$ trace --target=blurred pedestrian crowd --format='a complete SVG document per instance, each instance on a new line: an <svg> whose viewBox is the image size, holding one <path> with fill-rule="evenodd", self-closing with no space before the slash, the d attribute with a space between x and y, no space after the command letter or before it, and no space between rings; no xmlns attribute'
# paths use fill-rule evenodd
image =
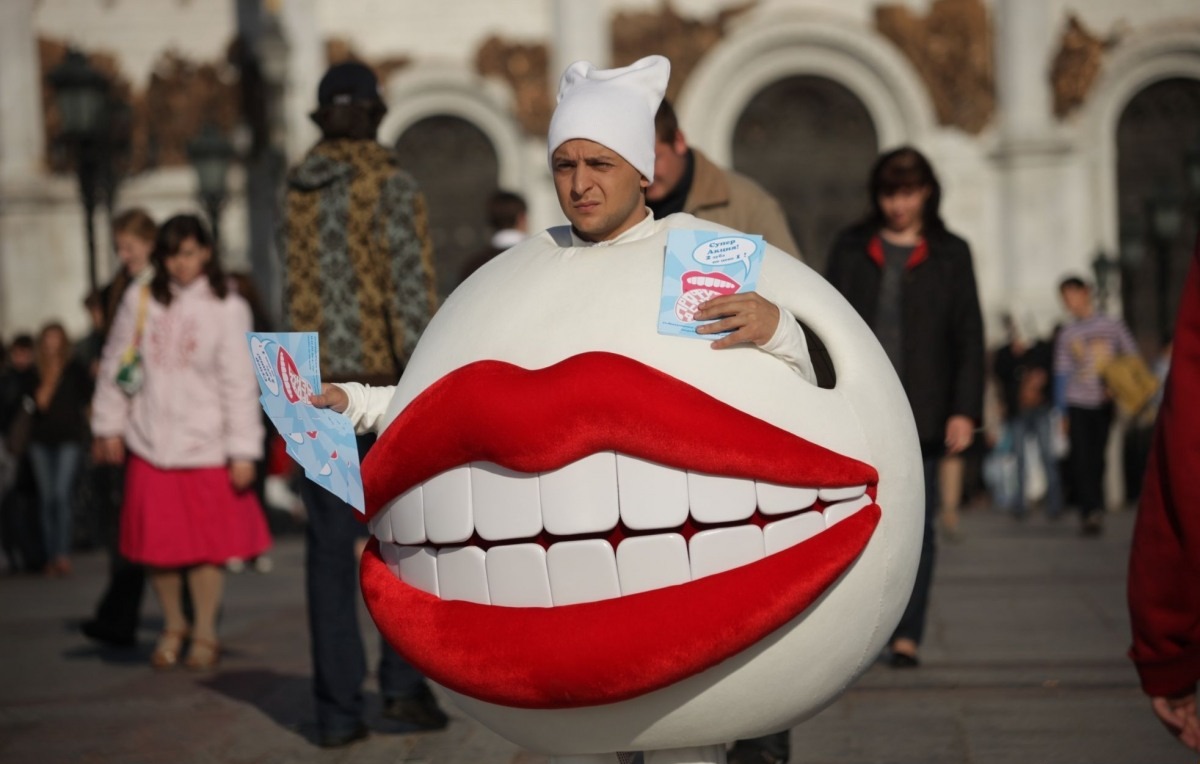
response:
<svg viewBox="0 0 1200 764"><path fill-rule="evenodd" d="M1143 353L1123 320L1107 314L1096 304L1091 286L1078 276L1069 275L1058 286L1066 316L1042 337L1028 320L1026 328L1010 314L1002 317L1007 341L991 353L993 402L982 461L982 477L993 507L1009 512L1020 521L1038 506L1050 520L1059 520L1067 507L1078 508L1081 534L1089 537L1102 534L1104 512L1135 506L1139 498L1153 427L1170 363L1171 337L1164 337L1154 356Z"/></svg>

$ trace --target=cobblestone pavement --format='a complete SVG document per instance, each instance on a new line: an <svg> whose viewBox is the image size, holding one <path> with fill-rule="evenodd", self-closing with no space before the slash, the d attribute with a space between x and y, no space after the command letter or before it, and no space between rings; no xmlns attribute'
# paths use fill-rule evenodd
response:
<svg viewBox="0 0 1200 764"><path fill-rule="evenodd" d="M1112 514L1102 539L1083 539L1069 520L1051 524L1037 516L1021 524L992 511L977 510L964 515L964 540L942 545L923 667L907 672L876 665L834 705L793 731L794 763L801 764L1183 764L1197 761L1154 722L1124 653L1129 642L1123 583L1133 513ZM380 720L378 696L370 686L372 737L346 749L321 750L311 742L313 716L303 593L303 542L290 536L276 545L272 574L249 572L229 577L222 627L227 653L217 673L154 672L146 663L160 620L149 593L139 649L122 651L97 648L77 634L77 622L89 614L104 583L106 564L102 553L81 554L71 578L7 577L0 580L0 763L236 764L345 763L544 764L546 757L522 751L454 710L450 727L439 734L406 734L402 726Z"/></svg>

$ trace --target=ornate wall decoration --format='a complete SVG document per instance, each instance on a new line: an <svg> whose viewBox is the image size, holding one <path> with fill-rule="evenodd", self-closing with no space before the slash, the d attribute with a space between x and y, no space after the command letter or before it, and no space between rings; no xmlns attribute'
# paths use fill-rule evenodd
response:
<svg viewBox="0 0 1200 764"><path fill-rule="evenodd" d="M147 140L142 148L135 145L135 161L139 156L139 147L145 166L174 166L187 164L187 144L206 122L212 122L228 135L240 120L240 102L237 70L225 61L217 63L198 63L190 61L172 51L161 56L152 73L144 94L142 113L146 121Z"/></svg>
<svg viewBox="0 0 1200 764"><path fill-rule="evenodd" d="M121 72L115 54L105 51L85 51L90 64L108 77L116 96L129 107L126 125L119 126L119 140L124 142L121 173L130 175L152 168L187 164L187 144L207 121L229 132L239 121L238 71L228 62L194 63L169 50L161 56L144 86L140 89ZM39 37L38 43L43 88L42 95L48 166L53 173L65 173L71 171L71 160L57 139L60 131L60 121L53 88L44 77L63 61L68 47L63 41Z"/></svg>
<svg viewBox="0 0 1200 764"><path fill-rule="evenodd" d="M1067 117L1084 103L1101 69L1105 53L1120 41L1121 31L1114 31L1104 38L1100 38L1087 29L1076 15L1072 13L1068 17L1049 75L1054 96L1054 114L1060 119Z"/></svg>
<svg viewBox="0 0 1200 764"><path fill-rule="evenodd" d="M659 11L618 13L612 19L612 66L623 66L652 53L664 54L672 61L672 74L667 94L668 98L675 98L698 61L723 37L730 21L757 5L757 0L724 9L709 21L686 18L678 14L668 0ZM516 118L528 134L542 136L546 134L553 111L554 101L549 74L549 50L546 44L521 44L492 35L481 45L476 55L476 70L483 76L499 77L513 88Z"/></svg>
<svg viewBox="0 0 1200 764"><path fill-rule="evenodd" d="M612 28L613 66L625 66L644 56L656 53L668 56L673 66L667 93L668 99L675 100L691 72L706 53L722 39L730 22L755 7L758 0L753 0L721 10L713 19L707 21L679 16L669 0L665 0L660 10L647 12L620 12L613 17Z"/></svg>
<svg viewBox="0 0 1200 764"><path fill-rule="evenodd" d="M934 0L926 17L919 17L903 5L881 5L876 8L876 25L879 32L895 43L915 67L930 92L939 123L958 127L970 134L978 134L990 121L995 110L995 84L992 60L993 48L992 27L983 0Z"/></svg>
<svg viewBox="0 0 1200 764"><path fill-rule="evenodd" d="M553 95L550 90L548 70L549 62L548 47L544 44L525 44L509 42L497 36L491 36L480 46L475 58L476 69L480 75L498 77L508 83L514 94L515 115L524 130L529 134L543 136L547 132L554 105Z"/></svg>

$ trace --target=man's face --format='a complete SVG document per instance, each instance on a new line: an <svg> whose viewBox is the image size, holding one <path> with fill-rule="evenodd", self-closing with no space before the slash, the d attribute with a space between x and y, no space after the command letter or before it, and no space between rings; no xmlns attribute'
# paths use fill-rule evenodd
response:
<svg viewBox="0 0 1200 764"><path fill-rule="evenodd" d="M656 139L655 148L655 164L654 168L655 178L646 191L646 199L651 202L659 202L676 189L686 171L688 146L681 132L676 132L674 138L668 141Z"/></svg>
<svg viewBox="0 0 1200 764"><path fill-rule="evenodd" d="M616 152L598 143L584 139L574 139L561 144L552 154L552 172L560 207L580 237L595 242L613 239L644 218L643 189L649 184L638 171Z"/></svg>
<svg viewBox="0 0 1200 764"><path fill-rule="evenodd" d="M10 363L13 368L18 371L24 371L32 367L34 362L33 348L19 347L10 348Z"/></svg>
<svg viewBox="0 0 1200 764"><path fill-rule="evenodd" d="M1076 318L1083 318L1090 314L1091 310L1091 297L1089 289L1082 287L1068 286L1061 290L1062 297L1064 304L1069 312Z"/></svg>
<svg viewBox="0 0 1200 764"><path fill-rule="evenodd" d="M115 235L116 253L118 258L131 275L136 276L148 265L153 248L154 243L128 232L120 232Z"/></svg>

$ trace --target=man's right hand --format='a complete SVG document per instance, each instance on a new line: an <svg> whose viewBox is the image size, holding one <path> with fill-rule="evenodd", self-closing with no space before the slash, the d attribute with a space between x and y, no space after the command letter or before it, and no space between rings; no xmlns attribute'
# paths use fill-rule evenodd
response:
<svg viewBox="0 0 1200 764"><path fill-rule="evenodd" d="M93 461L99 464L105 464L118 466L124 463L125 457L125 450L122 438L118 437L102 437L93 439L92 448Z"/></svg>
<svg viewBox="0 0 1200 764"><path fill-rule="evenodd" d="M345 391L335 385L327 383L322 383L321 394L310 396L309 401L314 407L321 408L328 408L340 414L345 412L349 404L349 400Z"/></svg>

